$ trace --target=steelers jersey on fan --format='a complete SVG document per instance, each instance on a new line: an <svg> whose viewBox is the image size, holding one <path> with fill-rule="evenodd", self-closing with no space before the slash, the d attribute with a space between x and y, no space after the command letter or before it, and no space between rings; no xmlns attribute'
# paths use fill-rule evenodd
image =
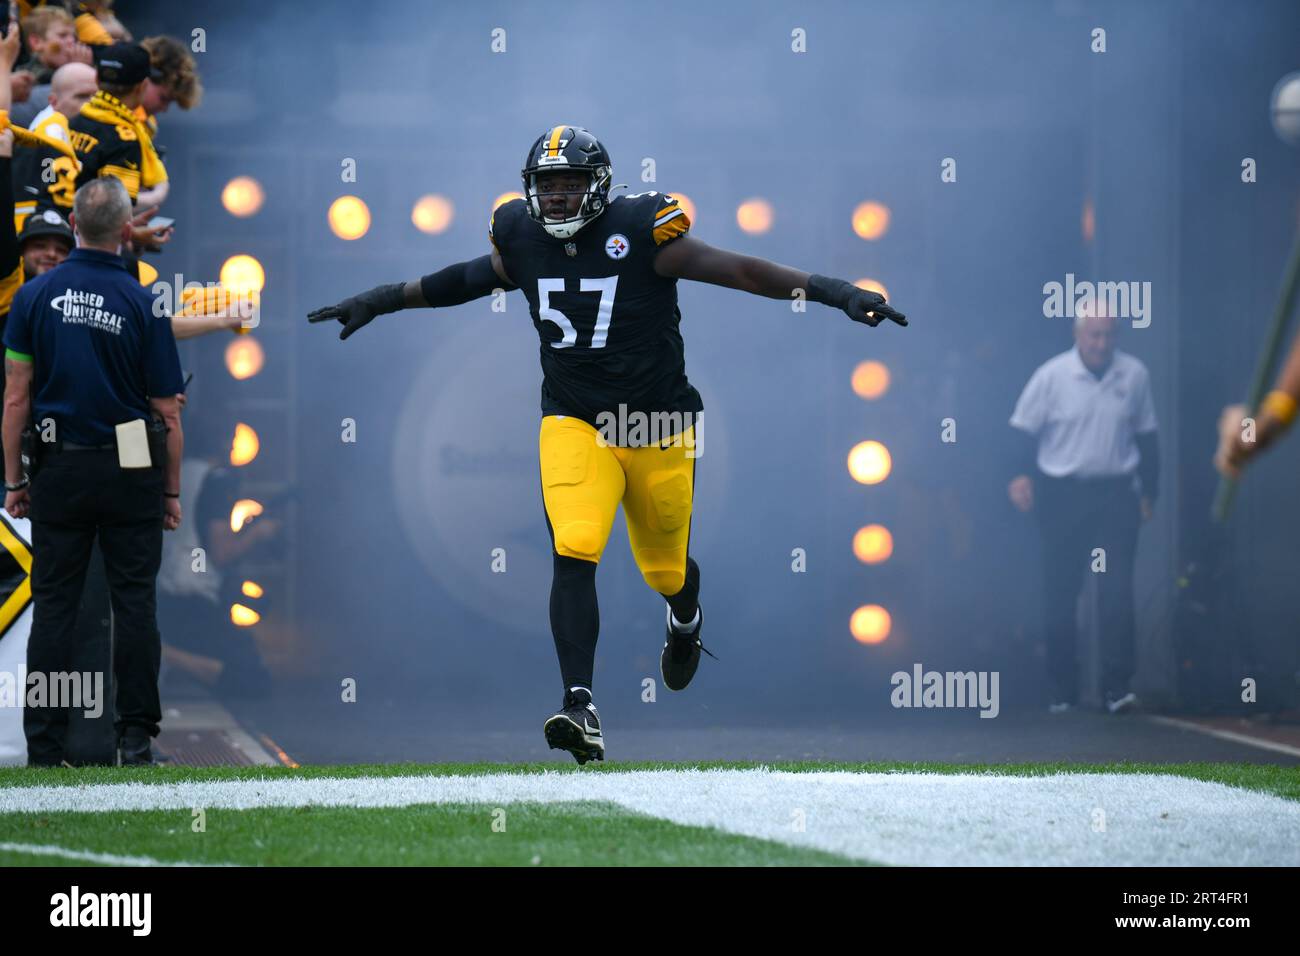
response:
<svg viewBox="0 0 1300 956"><path fill-rule="evenodd" d="M152 142L147 124L116 98L100 89L70 121L69 137L82 167L74 180L77 188L101 176L110 175L122 180L132 201L136 200L141 189L150 189L168 178Z"/></svg>
<svg viewBox="0 0 1300 956"><path fill-rule="evenodd" d="M15 206L15 229L20 232L28 216L41 207L53 206L64 210L72 208L76 188L77 164L70 158L51 147L41 145L16 150L12 163ZM64 142L70 142L69 125L67 118L51 107L46 107L34 120L31 127L33 131Z"/></svg>
<svg viewBox="0 0 1300 956"><path fill-rule="evenodd" d="M538 334L543 375L541 408L544 415L570 415L600 428L602 411L618 416L623 405L627 414L696 413L702 410L701 398L686 378L675 279L662 277L653 270L656 252L666 243L685 234L691 225L684 211L672 196L652 192L612 198L604 212L568 240L553 239L528 213L523 199L503 203L493 214L488 233L510 277L526 295Z"/></svg>

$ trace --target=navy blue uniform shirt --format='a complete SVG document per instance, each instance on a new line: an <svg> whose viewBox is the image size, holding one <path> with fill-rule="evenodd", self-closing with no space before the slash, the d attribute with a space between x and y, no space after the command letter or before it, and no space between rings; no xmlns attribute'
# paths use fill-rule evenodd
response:
<svg viewBox="0 0 1300 956"><path fill-rule="evenodd" d="M150 397L174 397L183 387L179 357L168 315L154 316L152 296L126 268L121 256L99 250L76 248L58 267L25 283L15 295L4 334L4 345L9 352L31 357L33 365L33 419L37 424L52 418L61 440L90 445L114 443L116 424L151 417Z"/></svg>

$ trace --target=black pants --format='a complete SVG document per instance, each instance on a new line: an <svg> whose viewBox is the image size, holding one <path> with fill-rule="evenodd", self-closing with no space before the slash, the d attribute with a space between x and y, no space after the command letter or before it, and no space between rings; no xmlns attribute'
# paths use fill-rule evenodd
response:
<svg viewBox="0 0 1300 956"><path fill-rule="evenodd" d="M115 727L120 735L131 727L156 736L161 715L158 687L160 640L156 620L156 578L161 563L163 478L161 468L121 470L114 450L97 451L67 451L47 455L31 489L33 622L27 650L27 672L54 673L71 671L78 610L92 547L97 536L104 559L114 617L113 669L117 692ZM30 764L56 764L63 759L69 713L65 708L26 707L23 715Z"/></svg>
<svg viewBox="0 0 1300 956"><path fill-rule="evenodd" d="M1131 477L1082 479L1052 478L1040 474L1035 477L1035 506L1043 539L1045 590L1044 601L1047 662L1056 701L1078 702L1076 603L1082 583L1095 562L1094 549L1105 549L1105 572L1096 572L1100 642L1099 651L1103 696L1119 697L1128 691L1135 664L1134 635L1134 571L1140 512Z"/></svg>

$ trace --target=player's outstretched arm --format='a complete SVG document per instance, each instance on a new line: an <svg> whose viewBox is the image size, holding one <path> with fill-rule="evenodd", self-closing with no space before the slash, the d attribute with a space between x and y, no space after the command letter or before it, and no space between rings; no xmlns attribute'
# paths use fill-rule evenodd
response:
<svg viewBox="0 0 1300 956"><path fill-rule="evenodd" d="M874 327L885 317L900 325L907 326L906 316L886 304L886 300L877 293L861 289L843 280L808 273L766 260L716 248L691 236L683 236L662 247L655 257L655 270L660 276L705 282L772 298L789 299L802 289L809 300L833 306L844 311L854 320Z"/></svg>
<svg viewBox="0 0 1300 956"><path fill-rule="evenodd" d="M311 323L336 320L343 325L339 338L345 340L377 316L411 308L442 307L457 305L491 294L499 288L509 291L517 288L509 278L495 249L490 255L452 265L414 281L382 285L344 300L336 305L320 308L307 315Z"/></svg>
<svg viewBox="0 0 1300 956"><path fill-rule="evenodd" d="M1233 405L1224 408L1219 421L1219 444L1214 459L1215 467L1226 477L1237 478L1245 465L1281 437L1292 425L1300 408L1300 336L1296 337L1285 364L1272 389L1265 397L1255 415L1255 425L1252 435L1242 426L1252 411L1244 405Z"/></svg>

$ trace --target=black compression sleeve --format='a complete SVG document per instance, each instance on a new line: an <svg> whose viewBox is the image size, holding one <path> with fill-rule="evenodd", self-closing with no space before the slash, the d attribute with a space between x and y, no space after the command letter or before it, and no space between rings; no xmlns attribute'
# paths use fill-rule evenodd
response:
<svg viewBox="0 0 1300 956"><path fill-rule="evenodd" d="M1033 478L1039 474L1037 466L1038 439L1019 428L1012 427L1012 431L1015 435L1013 456L1014 464L1013 476L1027 475Z"/></svg>
<svg viewBox="0 0 1300 956"><path fill-rule="evenodd" d="M517 287L502 280L493 269L490 255L484 255L479 258L451 265L438 272L420 278L421 291L426 302L432 307L441 307L457 305L491 294L497 288L514 291Z"/></svg>
<svg viewBox="0 0 1300 956"><path fill-rule="evenodd" d="M1158 496L1160 467L1159 448L1156 430L1145 433L1140 433L1135 436L1140 456L1138 471L1142 487L1142 494L1154 500Z"/></svg>
<svg viewBox="0 0 1300 956"><path fill-rule="evenodd" d="M555 645L565 688L580 686L592 689L594 660L599 630L599 614L595 580L597 564L555 553L550 606L550 617Z"/></svg>

